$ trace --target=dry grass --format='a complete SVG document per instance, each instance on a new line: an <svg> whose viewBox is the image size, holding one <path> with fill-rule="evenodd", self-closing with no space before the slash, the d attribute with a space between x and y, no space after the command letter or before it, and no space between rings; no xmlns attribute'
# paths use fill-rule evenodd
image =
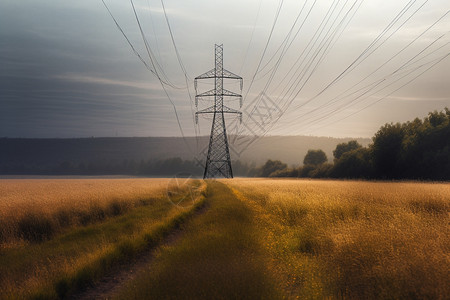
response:
<svg viewBox="0 0 450 300"><path fill-rule="evenodd" d="M50 238L55 234L66 228L98 222L108 217L120 215L136 206L148 204L154 199L161 199L165 197L168 179L61 179L55 180L39 179L22 180L0 180L0 247L10 247L22 242L38 242Z"/></svg>
<svg viewBox="0 0 450 300"><path fill-rule="evenodd" d="M52 213L59 209L68 207L73 208L82 207L93 204L102 205L114 199L127 200L132 200L150 198L158 198L165 194L168 179L55 179L9 179L0 181L0 210L3 218L28 210L38 210L45 213Z"/></svg>
<svg viewBox="0 0 450 300"><path fill-rule="evenodd" d="M271 272L277 275L281 284L291 297L314 298L389 299L409 298L414 299L445 299L450 293L450 217L450 184L441 183L337 181L242 179L227 182L243 200L257 212L259 225L266 235L261 242L272 255Z"/></svg>
<svg viewBox="0 0 450 300"><path fill-rule="evenodd" d="M141 273L122 290L114 299L283 299L274 285L274 281L267 272L265 263L266 255L261 249L258 242L259 231L254 226L252 213L247 205L235 197L229 187L216 181L209 181L207 191L207 210L186 224L179 241L171 245L167 245L159 249L152 264Z"/></svg>
<svg viewBox="0 0 450 300"><path fill-rule="evenodd" d="M181 242L163 249L148 274L133 282L123 298L159 298L209 295L213 298L247 296L255 298L346 299L446 299L450 293L450 184L444 183L337 181L315 180L236 179L224 181L233 191L214 181L208 182L207 211L187 224ZM119 259L127 259L162 232L170 232L188 209L178 209L168 200L166 179L110 179L106 180L60 180L0 181L0 238L4 241L0 251L0 292L6 298L26 298L40 293L43 298L56 298L71 292L72 288L101 276L104 266L114 265ZM190 191L171 187L169 195L175 203L184 204ZM37 232L51 232L48 236L35 236ZM71 220L66 227L60 220ZM82 218L91 218L86 226Z"/></svg>
<svg viewBox="0 0 450 300"><path fill-rule="evenodd" d="M84 180L46 180L2 181L2 190L10 193L2 194L2 202L8 199L10 203L1 213L1 222L8 224L8 229L3 231L16 233L16 240L0 246L0 299L25 299L29 298L50 299L62 298L74 291L92 283L115 265L131 259L144 249L155 246L165 237L184 222L188 216L194 212L199 203L186 209L177 208L167 198L168 179L131 179L109 180L86 179ZM49 231L54 235L48 235L44 240L22 241L17 232L45 233ZM62 211L67 218L75 220L59 233L59 218ZM87 216L101 213L102 218L94 220L89 225L81 224L79 216ZM203 198L204 184L194 196L198 200ZM52 229L38 227L46 222L56 227ZM20 227L25 219L29 222L26 230ZM200 187L200 182L193 181ZM181 189L178 193L183 196ZM190 194L188 190L184 192Z"/></svg>

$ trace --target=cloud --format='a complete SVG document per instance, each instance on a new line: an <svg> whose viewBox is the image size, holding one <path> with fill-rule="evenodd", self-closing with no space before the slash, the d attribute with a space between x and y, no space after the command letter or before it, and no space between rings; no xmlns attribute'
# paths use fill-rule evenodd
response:
<svg viewBox="0 0 450 300"><path fill-rule="evenodd" d="M386 99L401 101L427 101L425 102L434 101L449 101L450 99L450 97L427 97L425 100L424 97L413 97L395 96L390 96Z"/></svg>
<svg viewBox="0 0 450 300"><path fill-rule="evenodd" d="M55 80L56 79L67 81L85 83L98 84L109 85L120 86L150 90L156 90L160 88L153 83L143 82L129 81L119 80L107 78L85 75L69 73L67 74L63 74L54 76Z"/></svg>
<svg viewBox="0 0 450 300"><path fill-rule="evenodd" d="M172 106L156 77L150 73L135 55L100 1L83 0L77 1L0 1L0 136L83 136L111 134L113 128L123 135L180 135ZM193 126L191 106L193 78L214 67L214 44L224 44L224 67L245 78L244 93L249 104L266 85L270 76L263 77L278 59L276 53L303 3L293 0L284 1L283 8L262 62L270 62L255 79L251 90L247 90L260 60L273 23L278 1L263 1L258 14L259 1L230 0L226 1L172 0L164 3L177 48L190 78L191 95L184 89L167 88L167 93L176 105L183 127ZM304 133L299 125L299 116L323 104L327 99L351 86L386 61L446 12L450 8L448 0L437 0L427 4L391 38L345 78L331 87L320 97L303 106L298 105L314 96L345 69L389 23L408 1L365 1L352 21L298 96L293 99L293 109L288 110L285 120L280 121L278 133ZM448 103L450 59L447 59L414 82L361 114L365 118L357 118L339 130L329 127L317 132L328 135L363 135L371 136L373 132L365 126L369 116L378 124L422 115L431 110L440 109ZM311 38L311 56L319 46L321 39L314 42L314 34L333 1L318 1L294 43L284 57L267 91L271 99L283 101L293 97L292 90L309 58L304 57L295 66L299 73L289 71ZM185 87L185 79L176 56L160 1L133 0L147 40L164 72L176 86ZM107 4L134 46L144 59L148 60L146 50L129 1L107 0ZM414 56L441 34L446 33L450 19L450 14L376 74L371 80L387 75ZM427 50L431 51L449 41L448 35ZM426 59L430 61L448 49L448 45ZM207 135L210 130L210 121L200 121ZM348 111L342 111L336 117L344 117ZM319 116L329 110L317 111Z"/></svg>

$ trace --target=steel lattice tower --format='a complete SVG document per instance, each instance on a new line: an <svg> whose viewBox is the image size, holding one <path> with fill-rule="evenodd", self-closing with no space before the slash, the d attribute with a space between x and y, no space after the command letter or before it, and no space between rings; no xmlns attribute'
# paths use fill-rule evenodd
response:
<svg viewBox="0 0 450 300"><path fill-rule="evenodd" d="M198 123L198 114L213 114L213 118L210 137L205 169L203 178L214 178L218 177L233 178L226 128L224 114L238 114L242 120L242 112L228 107L224 105L224 97L230 97L239 98L241 108L242 104L242 95L227 90L223 88L223 78L240 80L240 89L242 92L243 78L228 71L223 68L223 45L215 44L215 68L195 78L194 85L197 91L197 81L204 79L214 79L215 89L199 94L196 92L195 103L198 108L198 100L203 98L208 99L214 98L214 105L202 110L196 112L196 120Z"/></svg>

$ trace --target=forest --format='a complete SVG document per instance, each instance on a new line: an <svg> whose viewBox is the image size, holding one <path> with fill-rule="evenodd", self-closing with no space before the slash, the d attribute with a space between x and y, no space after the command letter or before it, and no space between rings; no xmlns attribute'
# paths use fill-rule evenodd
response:
<svg viewBox="0 0 450 300"><path fill-rule="evenodd" d="M303 166L296 168L289 168L281 161L268 160L258 171L256 175L264 177L300 177L323 178L351 178L374 179L406 179L429 180L450 180L450 110L446 108L442 112L435 111L430 113L422 120L418 118L404 123L392 123L386 124L379 129L372 139L372 143L365 147L354 141L338 144L333 152L333 162L329 163L325 153L319 149L310 149L303 159Z"/></svg>

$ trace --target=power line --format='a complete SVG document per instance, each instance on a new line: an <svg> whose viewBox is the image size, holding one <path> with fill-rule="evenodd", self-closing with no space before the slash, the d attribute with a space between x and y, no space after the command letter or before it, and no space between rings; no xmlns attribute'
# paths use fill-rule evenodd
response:
<svg viewBox="0 0 450 300"><path fill-rule="evenodd" d="M240 67L239 73L241 73L246 61L248 54L251 42L252 42L256 25L260 12L262 0L260 0L259 3L256 16L255 18L255 22L254 22L250 39L248 44L247 47L244 58L243 62L241 65L241 69Z"/></svg>
<svg viewBox="0 0 450 300"><path fill-rule="evenodd" d="M293 99L290 101L288 100L289 105L295 98L303 88L306 83L308 82L309 78L313 74L315 69L310 72L310 76L306 79L303 84L294 97L292 97L294 90L294 86L298 86L309 70L314 62L318 54L322 51L323 47L323 42L326 41L326 35L325 35L317 48L311 53L313 53L308 60L303 68L301 68L303 64L306 60L316 44L323 32L336 8L333 2L319 26L299 57L296 62L302 57L305 50L309 48L309 49L302 61L299 65L294 75L298 72L300 73L295 80L293 75L288 83L293 79L294 79L287 92L282 98L282 100L286 97L291 89L290 95L287 99ZM331 29L334 23L330 26L330 30ZM321 62L319 60L316 65L317 65ZM311 46L311 41L313 43Z"/></svg>
<svg viewBox="0 0 450 300"><path fill-rule="evenodd" d="M379 48L379 46L373 51L369 52L377 43L395 24L412 6L417 0L412 0L402 8L402 9L388 25L356 59L339 75L320 92L318 94L301 105L296 107L297 109L309 103L315 99L333 84L342 79L344 75L351 71L358 65L375 51ZM309 78L311 77L312 73L310 75L301 87L288 103L289 103L284 111L285 111L290 104L298 95L306 83ZM408 20L429 0L427 0L406 20ZM394 33L398 31L406 22L405 20L394 32ZM382 44L386 42L393 34L392 34L384 40Z"/></svg>
<svg viewBox="0 0 450 300"><path fill-rule="evenodd" d="M294 37L291 41L286 50L286 48L289 38L304 9L308 2L308 0L306 0L302 6L293 24L288 32L285 37L283 41L271 57L266 63L265 65L261 67L259 71L256 73L259 73L263 71L270 63L275 57L282 47L283 47L283 49L280 55L281 59L285 53L289 48L290 47L297 36L302 26L297 31ZM272 69L273 71L273 66L269 71L264 74L261 78L265 77ZM312 7L314 7L315 1Z"/></svg>
<svg viewBox="0 0 450 300"><path fill-rule="evenodd" d="M304 19L303 23L300 26L295 36L296 37L299 32L303 27L311 12L315 5L316 1L317 0L315 0ZM259 104L259 101L257 101L251 112L250 111L249 115L253 114L256 108ZM300 14L297 17L297 18L291 28L290 32L291 32L295 25ZM255 76L258 72L258 68L255 73ZM263 58L264 57L261 57L260 64ZM249 121L248 120L248 116L246 120L245 122ZM305 3L306 4L307 0ZM303 12L303 7L302 10ZM291 43L292 45L292 40ZM267 48L267 43L266 46ZM248 92L247 93L248 95Z"/></svg>
<svg viewBox="0 0 450 300"><path fill-rule="evenodd" d="M266 135L277 123L288 110L297 111L318 98L334 87L383 46L413 18L429 1L408 0L395 15L395 16L359 55L349 64L328 82L324 82L322 88L309 99L292 107L293 103L322 66L328 55L358 11L364 0L343 0L334 0L319 25L315 29L308 43L286 73L279 74L291 47L308 19L315 6L317 0L309 7L309 0L303 1L301 8L288 32L284 36L284 40L273 48L275 52L269 57L269 45L274 46L275 27L282 16L281 12L285 0L280 0L277 7L272 25L260 58L244 98L246 100L256 80L268 79L261 83L263 93L269 91L274 92L281 89L276 101L280 106L282 112L265 130L262 136ZM415 55L392 73L376 78L375 74L382 74L383 68L388 67L399 61L398 57L442 20L450 11L445 14L406 44L402 48L379 65L345 91L318 106L297 115L301 123L310 122L307 128L321 123L328 117L334 117L339 113L390 87L394 84L410 76L415 77L399 88L408 84L445 59L448 55L441 58L432 60L418 66L420 62L432 54L421 55L442 37L442 36ZM145 60L136 49L109 9L104 0L101 0L116 26L126 40L133 52L150 72L158 78L163 89L173 108L181 134L185 138L175 103L171 98L167 90L167 86L180 89L171 83L167 75L155 56L145 35L133 2L130 0L133 10L150 62ZM170 36L179 65L184 75L186 86L190 101L191 112L193 112L192 97L189 87L189 76L181 57L166 10L164 1L160 0ZM255 30L261 10L262 0L260 0L254 23L241 68L242 69L247 59L250 47L254 39ZM192 114L196 139L200 130L195 124L194 114ZM390 94L354 113L352 115L375 104L398 90ZM308 8L309 10L298 27L299 22L303 13ZM281 74L284 78L274 86ZM425 69L427 69L416 76L417 72ZM157 44L160 61L161 54ZM257 104L262 99L255 99ZM247 116L247 118L252 114L255 108Z"/></svg>
<svg viewBox="0 0 450 300"><path fill-rule="evenodd" d="M416 14L418 10L420 10L427 1L426 1L407 18L398 28L394 30L394 32L389 35L381 44L382 44L394 34L401 28L402 28L405 23L415 14ZM392 26L391 27L394 25L396 21L398 21L402 15L411 8L412 3L414 3L415 2L410 1L410 3L402 9L402 10L393 21L395 21L395 22L391 22ZM268 132L278 120L281 117L282 113L279 118L265 131ZM378 45L377 47L364 58L365 59L377 49L382 45ZM414 71L418 69L418 68L415 68L415 69L407 74L407 75ZM389 31L385 31L381 36L382 36ZM286 108L282 111L286 111L287 107ZM435 63L438 63L442 60L439 60L439 61ZM419 67L423 67L423 65ZM414 77L417 78L418 76ZM407 61L406 65L408 63ZM403 75L402 79L404 77ZM298 94L299 93L295 94L298 95ZM264 133L263 137L265 135Z"/></svg>
<svg viewBox="0 0 450 300"><path fill-rule="evenodd" d="M374 74L383 67L404 51L409 47L427 32L443 19L450 11L448 11L443 15L436 21L427 28L420 34L409 43L382 64L377 68L365 77L343 92L326 103L316 108L309 112L311 113L327 106L328 103L332 103L337 99L349 91L353 88L357 86L368 78ZM301 105L293 108L293 109L297 109L301 107ZM300 117L304 116L305 115L301 115Z"/></svg>
<svg viewBox="0 0 450 300"><path fill-rule="evenodd" d="M174 47L178 62L182 71L184 75L187 91L188 93L192 117L196 139L197 147L197 152L198 150L198 131L197 127L195 123L194 111L192 103L192 98L191 93L189 87L189 82L190 80L185 67L183 63L177 47L167 14L163 0L161 0L161 3L163 10L165 18L171 38L173 46Z"/></svg>
<svg viewBox="0 0 450 300"><path fill-rule="evenodd" d="M284 0L280 0L280 3L276 12L274 21L272 25L271 30L269 35L265 46L261 57L255 72L254 75L253 75L245 96L244 98L244 102L245 101L249 92L250 91L254 81L257 73L260 67L263 60L269 44L274 30L276 24L282 7L283 5Z"/></svg>
<svg viewBox="0 0 450 300"><path fill-rule="evenodd" d="M189 144L186 139L178 114L177 109L175 104L168 93L168 92L164 84L159 75L157 73L157 77L163 89L166 96L170 102L172 106L177 122L180 132L185 143L188 148L191 152L193 152ZM150 53L151 53L140 23L139 18L135 9L135 7L133 1L134 0L130 0L135 17L142 36L148 52L151 59ZM154 68L155 68L154 63L152 58L151 62Z"/></svg>
<svg viewBox="0 0 450 300"><path fill-rule="evenodd" d="M368 108L385 99L401 89L415 80L434 67L449 56L450 56L450 53L449 53L438 59L429 67L398 88L386 95L371 103L355 112L352 113L342 118L330 123L323 126L315 129L316 130L329 126L346 119L354 115L359 113L364 110ZM425 65L427 64L420 66L421 67Z"/></svg>
<svg viewBox="0 0 450 300"><path fill-rule="evenodd" d="M336 112L345 108L352 103L384 82L385 82L390 78L396 75L399 71L403 70L412 65L422 60L448 45L450 41L434 50L430 53L421 58L417 58L426 51L433 45L445 36L448 32L442 35L437 38L423 49L412 57L396 70L390 74L383 77L357 90L346 96L347 97L351 95L355 94L368 88L368 90L351 101L344 104L340 104L338 108L333 110L332 113L336 113ZM330 106L338 102L339 98L344 98L343 94L344 95L348 90L343 93L332 99L334 100L321 106L321 108L325 108ZM315 109L311 111L300 116L303 122L305 122L314 117L306 118L302 118L306 115L314 111L316 111L319 109ZM319 118L314 121L324 119L332 114L323 115ZM380 90L376 91L379 92Z"/></svg>
<svg viewBox="0 0 450 300"><path fill-rule="evenodd" d="M129 45L133 52L150 72L156 76L166 85L171 87L175 89L180 89L180 87L178 87L172 84L168 79L164 80L161 78L157 72L157 69L155 68L152 69L136 49L116 19L107 5L104 0L101 0L111 18L112 18L117 28L121 33Z"/></svg>
<svg viewBox="0 0 450 300"><path fill-rule="evenodd" d="M402 9L395 17L383 30L371 43L355 60L336 77L324 88L317 94L302 105L303 106L309 103L325 92L328 89L337 82L339 81L347 74L374 52L374 51L365 56L370 50L394 25L411 7L417 0L412 0L406 5Z"/></svg>
<svg viewBox="0 0 450 300"><path fill-rule="evenodd" d="M137 50L136 50L131 42L119 24L116 19L111 12L109 8L106 4L104 0L101 0L115 24L118 29L122 34L131 48L133 52L141 61L149 71L156 75L155 71L149 67L145 60L143 59Z"/></svg>
<svg viewBox="0 0 450 300"><path fill-rule="evenodd" d="M154 56L155 56L150 46L142 28L141 23L137 14L134 4L133 0L130 0L135 17L139 28L140 33L142 38L149 57L151 63L156 72L157 76L159 80L162 80L160 74L159 76L159 72L156 71L158 67L164 77L169 83L169 80L163 69L158 62ZM173 86L172 83L170 86L174 87Z"/></svg>
<svg viewBox="0 0 450 300"><path fill-rule="evenodd" d="M308 47L309 49L307 53L301 62L281 93L285 95L281 97L281 102L287 97L288 99L284 106L286 109L300 92L309 80L325 56L327 49L329 49L330 45L349 13L354 7L358 0L356 0L344 16L338 26L334 29L332 34L328 36L329 32L333 27L343 9L347 3L347 0L319 44L319 46L312 52L313 54L303 68L301 68L303 64L313 49L314 46L317 42L332 15L336 9L336 5L333 9L333 3L330 7L327 13L311 39L310 40L296 61L280 83L275 89L277 89L303 56L303 55ZM299 85L303 78L304 78L318 56L321 52L322 54L315 64L314 67L305 81L294 97L292 97L294 91L294 87ZM295 80L294 77L298 72L298 74ZM314 41L311 47L310 46L312 41ZM288 98L287 96L290 91L290 95ZM322 52L322 51L325 46L325 50ZM280 99L280 95L277 99ZM288 88L286 92L284 91Z"/></svg>
<svg viewBox="0 0 450 300"><path fill-rule="evenodd" d="M347 0L336 17L332 24L327 33L324 37L320 45L324 45L322 43L328 39L329 41L328 45L324 52L323 51L322 57L332 41L334 37L352 9L353 9L357 1L356 0L344 16L338 26L334 31L332 35L327 38L327 36L337 19L340 14L347 3ZM323 31L328 21L327 21L322 29L316 39L315 38L320 29L324 23L325 20L329 20L336 9L337 5L333 3L330 7L327 13L321 23L321 24L314 34L305 50L309 48L309 46L314 39L316 40L313 45L308 52L305 58L308 56L312 48ZM263 136L270 130L286 111L292 101L295 97L286 103L285 103L281 113L273 123L266 129L264 134L261 137ZM310 62L308 68L309 69L315 58L322 50L324 46L320 46L315 52L316 54L309 60ZM312 71L310 75L307 79L304 84L307 82L312 75L321 59L319 59L315 67ZM304 50L299 57L300 58L303 56ZM303 74L304 74L300 79L306 74L306 70ZM303 63L296 69L298 70ZM282 100L283 99L287 96L283 96Z"/></svg>
<svg viewBox="0 0 450 300"><path fill-rule="evenodd" d="M152 14L149 0L147 0L148 11L150 18L150 22L151 20L153 35L154 33L155 43L159 59L162 60L162 58L160 50L158 41L157 36L155 29L155 25Z"/></svg>
<svg viewBox="0 0 450 300"><path fill-rule="evenodd" d="M302 118L302 123L308 122L307 128L319 123L323 120L325 120L337 112L354 105L376 94L398 82L402 79L416 71L431 63L435 61L439 62L444 60L439 58L415 67L411 70L407 70L408 67L412 66L417 63L441 49L450 44L450 42L448 42L422 57L417 58L435 43L441 39L445 34L439 37L402 65L390 74L381 78L365 87L360 89L352 94L360 91L365 90L364 92L359 95L348 102L344 103L330 111L325 114L322 113L320 117L314 119L314 117L310 117L309 120L313 119L313 121L308 121L308 118ZM400 74L400 78L397 79L372 93L371 92L377 87L384 83L387 83L390 78L395 76ZM402 69L405 75L401 75ZM366 91L365 88L369 88ZM445 55L444 58L447 56L449 55ZM416 76L416 78L420 76Z"/></svg>

